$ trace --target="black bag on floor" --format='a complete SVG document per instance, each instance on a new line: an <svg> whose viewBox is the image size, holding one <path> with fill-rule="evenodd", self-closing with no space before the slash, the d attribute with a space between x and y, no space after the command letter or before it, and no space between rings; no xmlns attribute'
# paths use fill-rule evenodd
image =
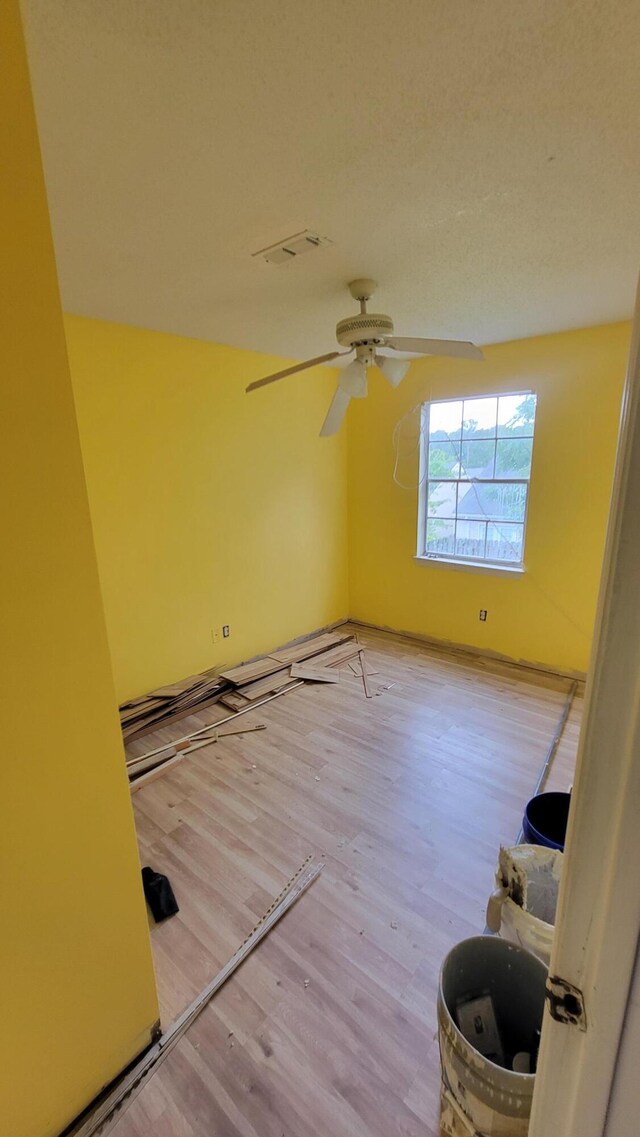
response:
<svg viewBox="0 0 640 1137"><path fill-rule="evenodd" d="M169 881L167 877L147 866L142 869L142 878L145 897L156 923L160 922L178 912L179 908Z"/></svg>

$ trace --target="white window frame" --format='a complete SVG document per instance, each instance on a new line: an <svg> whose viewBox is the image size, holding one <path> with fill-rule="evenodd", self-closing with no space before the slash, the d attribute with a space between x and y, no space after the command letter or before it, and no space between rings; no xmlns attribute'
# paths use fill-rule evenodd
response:
<svg viewBox="0 0 640 1137"><path fill-rule="evenodd" d="M490 479L454 478L439 478L431 480L452 483L469 482L482 485L509 484L524 484L527 488L523 522L522 556L520 560L509 561L452 554L440 554L427 551L427 516L429 489L428 467L430 410L432 406L456 402L468 402L486 398L517 397L537 394L531 389L520 391L503 391L495 393L449 397L445 399L431 400L421 407L417 543L416 559L426 564L439 564L478 570L491 569L507 572L523 572L525 547L526 543L531 475L527 478L495 478ZM494 443L494 466L498 439L497 434ZM535 421L532 437L532 462L533 458L533 442L535 438Z"/></svg>

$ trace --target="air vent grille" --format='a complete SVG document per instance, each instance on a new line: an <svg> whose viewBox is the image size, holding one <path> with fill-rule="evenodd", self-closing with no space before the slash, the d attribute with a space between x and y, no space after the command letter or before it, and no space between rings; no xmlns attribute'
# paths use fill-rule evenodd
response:
<svg viewBox="0 0 640 1137"><path fill-rule="evenodd" d="M269 263L277 265L285 264L316 249L330 245L334 243L329 239L309 230L305 230L252 254L253 257L260 257Z"/></svg>

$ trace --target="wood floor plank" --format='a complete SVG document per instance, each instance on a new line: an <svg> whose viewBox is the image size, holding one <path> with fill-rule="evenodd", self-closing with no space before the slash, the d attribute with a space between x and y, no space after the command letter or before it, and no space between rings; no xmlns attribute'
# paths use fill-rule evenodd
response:
<svg viewBox="0 0 640 1137"><path fill-rule="evenodd" d="M322 876L223 988L112 1129L113 1137L135 1137L151 1131L162 1137L429 1137L438 1135L439 1059L434 1034L438 970L447 951L463 937L481 932L499 845L514 841L567 695L567 680L436 649L362 627L357 631L372 671L370 700L365 698L361 679L346 668L337 684L305 686L255 712L268 729L201 749L134 797L142 857L170 877L180 905L179 915L153 929L152 941L165 1027L234 951L301 861L311 852L327 862ZM547 786L565 790L572 780L583 700L577 696ZM130 755L180 736L182 723L131 744ZM188 719L196 730L216 717L206 710Z"/></svg>

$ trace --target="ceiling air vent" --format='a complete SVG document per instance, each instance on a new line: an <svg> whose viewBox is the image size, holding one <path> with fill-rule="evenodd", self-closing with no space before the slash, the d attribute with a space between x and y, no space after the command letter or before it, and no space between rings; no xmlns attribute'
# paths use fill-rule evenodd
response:
<svg viewBox="0 0 640 1137"><path fill-rule="evenodd" d="M279 265L287 263L298 257L317 249L332 244L329 239L309 230L305 230L256 252L252 256L262 258L269 263Z"/></svg>

